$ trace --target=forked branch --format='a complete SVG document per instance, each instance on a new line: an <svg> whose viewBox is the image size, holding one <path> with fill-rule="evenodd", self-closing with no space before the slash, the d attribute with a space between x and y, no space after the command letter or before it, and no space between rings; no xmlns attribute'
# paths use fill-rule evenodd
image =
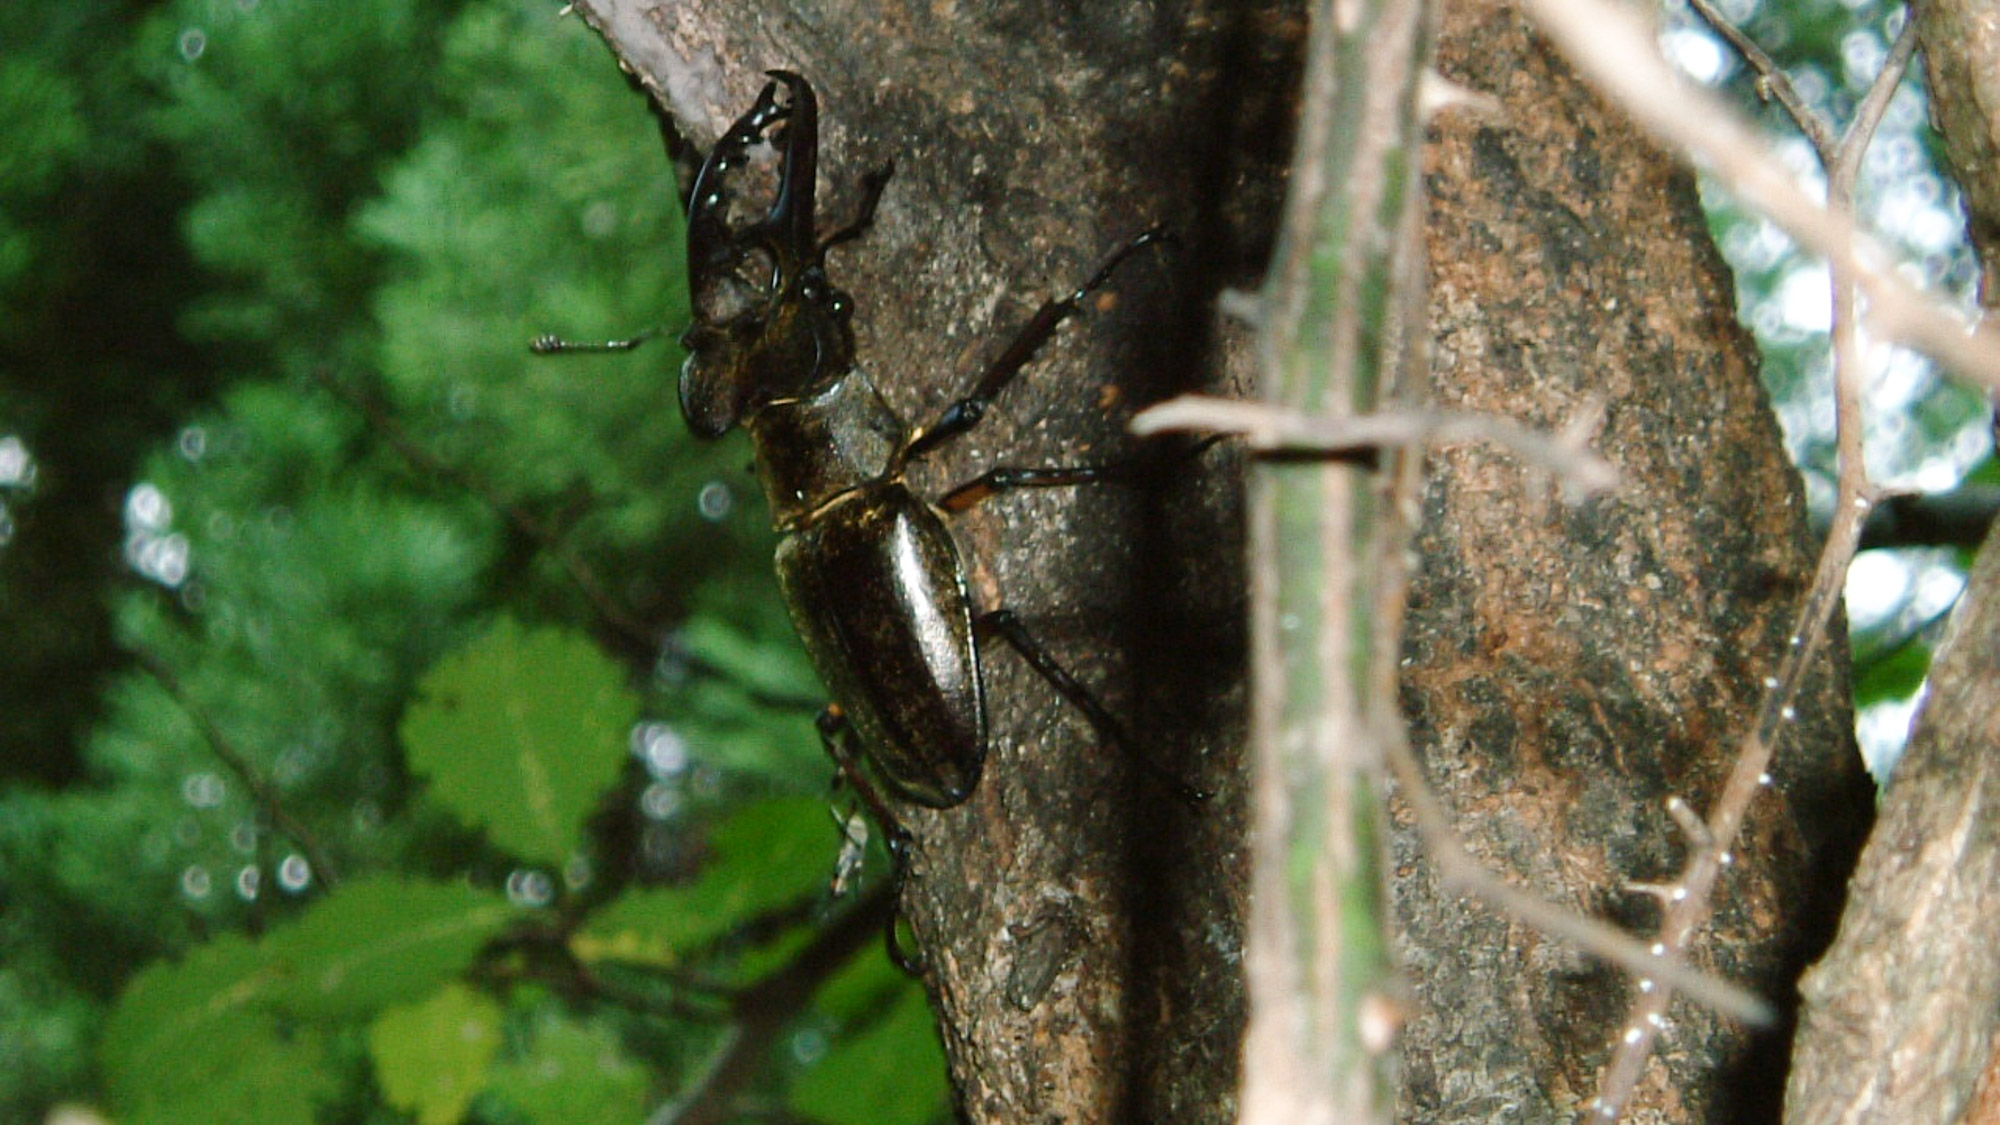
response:
<svg viewBox="0 0 2000 1125"><path fill-rule="evenodd" d="M1813 200L1750 127L1714 94L1678 76L1660 55L1649 28L1629 6L1604 0L1524 0L1525 9L1589 80L1637 122L1711 173L1747 205L1761 212L1806 249L1848 273L1869 303L1869 324L1883 337L1923 352L1959 374L2000 389L2000 330L1984 322L1971 322L1942 299L1924 292L1900 275L1889 252L1859 229L1845 208ZM1841 146L1844 150L1860 137L1852 125ZM1903 67L1886 65L1882 75L1900 74Z"/></svg>
<svg viewBox="0 0 2000 1125"><path fill-rule="evenodd" d="M1672 810L1683 823L1688 855L1677 881L1657 888L1664 918L1650 950L1662 966L1680 964L1694 934L1712 915L1714 887L1732 860L1731 848L1756 796L1771 783L1770 763L1778 742L1796 716L1796 700L1807 670L1820 654L1867 516L1878 495L1868 480L1862 447L1862 403L1866 363L1858 325L1864 291L1876 326L1966 373L2000 386L2000 348L1897 278L1851 218L1854 190L1861 160L1915 49L1915 21L1908 21L1852 121L1836 145L1832 128L1809 111L1771 60L1733 30L1725 32L1807 135L1830 178L1826 205L1808 200L1741 125L1707 94L1676 79L1628 14L1595 0L1529 0L1529 7L1584 71L1633 116L1713 170L1743 198L1831 263L1832 325L1839 465L1836 507L1827 541L1775 672L1766 678L1756 718L1704 823L1677 797ZM1643 1076L1674 988L1658 973L1640 975L1614 1054L1584 1115L1585 1121L1615 1121ZM1697 10L1720 29L1726 25L1699 1Z"/></svg>

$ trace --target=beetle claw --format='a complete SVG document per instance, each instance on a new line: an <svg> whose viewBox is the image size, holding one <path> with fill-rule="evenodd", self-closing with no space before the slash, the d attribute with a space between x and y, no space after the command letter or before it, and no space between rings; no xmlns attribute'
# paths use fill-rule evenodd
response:
<svg viewBox="0 0 2000 1125"><path fill-rule="evenodd" d="M817 148L817 100L811 86L801 75L785 70L771 70L769 76L785 84L791 94L780 169L780 179L773 205L762 226L781 254L789 254L798 265L815 257L815 208ZM766 94L770 94L775 83L766 85Z"/></svg>
<svg viewBox="0 0 2000 1125"><path fill-rule="evenodd" d="M688 210L688 242L692 280L699 286L705 273L727 268L745 249L762 249L772 255L781 278L791 276L817 260L814 227L816 205L817 101L809 82L794 72L774 69L755 102L718 141L697 175ZM726 178L746 161L751 146L768 139L781 146L777 186L770 208L762 220L737 232L729 229ZM789 99L782 104L776 99L780 83L788 90ZM785 125L776 138L766 136L781 121Z"/></svg>
<svg viewBox="0 0 2000 1125"><path fill-rule="evenodd" d="M727 218L726 178L747 159L748 150L762 139L768 129L791 114L791 106L777 103L778 81L766 82L750 109L740 116L718 141L700 167L688 201L687 240L691 278L699 284L702 274L728 268L740 245L757 233L757 227L734 235L729 228Z"/></svg>
<svg viewBox="0 0 2000 1125"><path fill-rule="evenodd" d="M687 236L690 286L697 319L681 340L690 353L679 384L683 413L696 433L714 437L743 422L772 401L806 394L852 368L853 346L848 297L825 278L824 254L840 235L816 239L817 99L810 82L795 72L774 69L755 103L725 132L699 170L689 203ZM728 177L746 160L751 147L766 140L778 148L777 184L768 210L754 222L732 225ZM878 193L886 172L871 182L869 191Z"/></svg>

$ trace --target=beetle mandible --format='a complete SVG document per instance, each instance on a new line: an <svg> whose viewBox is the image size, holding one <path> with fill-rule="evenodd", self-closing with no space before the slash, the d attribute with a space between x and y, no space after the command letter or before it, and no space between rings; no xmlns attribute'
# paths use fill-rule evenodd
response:
<svg viewBox="0 0 2000 1125"><path fill-rule="evenodd" d="M898 843L903 832L858 765L864 753L896 795L923 806L946 809L965 801L979 781L988 745L982 642L1002 638L1086 715L1102 738L1131 750L1111 715L1003 609L976 612L963 559L943 517L1006 487L1073 485L1119 475L1126 465L993 469L932 503L920 498L904 479L907 465L975 427L990 403L1127 257L1166 235L1157 225L1120 246L1082 287L1044 303L967 393L926 426L908 430L855 363L851 299L826 276L826 252L866 231L893 165L864 176L862 200L854 220L823 235L816 228L818 106L811 83L792 71L774 70L755 102L717 142L696 175L687 212L688 275L697 318L681 339L688 352L679 383L680 406L693 433L711 439L741 425L750 431L758 476L781 536L776 561L781 588L805 648L836 702L820 715L819 728L827 749ZM765 139L779 149L777 184L770 208L753 222L733 226L727 180ZM540 353L623 350L640 339L584 346L545 336L532 345ZM1139 754L1138 761L1186 799L1202 797Z"/></svg>

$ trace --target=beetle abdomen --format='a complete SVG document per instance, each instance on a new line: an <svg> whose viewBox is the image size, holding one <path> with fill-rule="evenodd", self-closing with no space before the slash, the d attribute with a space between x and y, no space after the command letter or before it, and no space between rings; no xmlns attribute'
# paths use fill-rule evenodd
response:
<svg viewBox="0 0 2000 1125"><path fill-rule="evenodd" d="M796 626L816 667L888 781L904 798L942 809L962 802L978 782L986 746L985 715L971 609L958 552L941 519L897 481L857 490L781 542L777 556L778 573Z"/></svg>

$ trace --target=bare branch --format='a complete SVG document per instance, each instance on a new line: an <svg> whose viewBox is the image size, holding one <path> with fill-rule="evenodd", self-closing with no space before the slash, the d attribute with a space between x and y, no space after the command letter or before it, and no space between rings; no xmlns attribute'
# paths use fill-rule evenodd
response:
<svg viewBox="0 0 2000 1125"><path fill-rule="evenodd" d="M1847 212L1811 200L1747 124L1714 94L1681 78L1661 58L1645 25L1633 11L1607 0L1524 0L1524 7L1573 62L1636 121L1705 167L1747 204L1759 210L1806 249L1828 259L1835 269L1849 272L1868 299L1870 323L1887 338L1921 351L1960 374L2000 389L2000 331L1983 322L1971 322L1948 305L1903 279L1894 267L1894 256L1858 229Z"/></svg>
<svg viewBox="0 0 2000 1125"><path fill-rule="evenodd" d="M1836 506L1829 535L1776 674L1766 679L1757 718L1704 825L1692 822L1691 810L1673 809L1689 837L1689 855L1679 881L1669 888L1663 920L1653 949L1669 960L1683 957L1691 937L1711 916L1713 887L1732 859L1730 849L1754 799L1771 782L1770 763L1778 741L1795 716L1795 703L1804 675L1824 645L1828 625L1843 595L1845 579L1876 493L1868 482L1862 442L1865 357L1859 334L1860 291L1867 281L1850 256L1834 255L1832 265L1833 340L1839 470ZM1847 230L1860 162L1915 49L1915 21L1907 23L1829 163L1829 214ZM1663 1022L1671 991L1642 978L1613 1057L1603 1073L1588 1119L1615 1121L1638 1084Z"/></svg>
<svg viewBox="0 0 2000 1125"><path fill-rule="evenodd" d="M1494 414L1431 409L1385 410L1362 416L1318 416L1262 403L1189 395L1170 400L1143 411L1130 422L1132 431L1144 435L1181 429L1240 434L1251 448L1259 451L1304 450L1329 453L1378 448L1449 444L1464 441L1482 441L1501 446L1559 477L1568 491L1586 496L1618 488L1621 478L1615 466L1587 449L1587 439L1600 411L1585 411L1560 434L1550 434Z"/></svg>
<svg viewBox="0 0 2000 1125"><path fill-rule="evenodd" d="M1783 69L1751 39L1727 20L1713 5L1711 0L1689 0L1690 7L1701 20L1728 42L1757 74L1756 85L1761 96L1777 101L1820 155L1823 162L1830 163L1837 140L1828 122L1807 104Z"/></svg>
<svg viewBox="0 0 2000 1125"><path fill-rule="evenodd" d="M245 787L274 828L292 839L306 859L318 879L329 888L338 884L339 878L333 861L312 830L286 808L276 787L253 766L248 756L225 734L209 712L197 701L169 662L149 650L140 649L133 652L138 664L162 686L190 718L214 754Z"/></svg>

